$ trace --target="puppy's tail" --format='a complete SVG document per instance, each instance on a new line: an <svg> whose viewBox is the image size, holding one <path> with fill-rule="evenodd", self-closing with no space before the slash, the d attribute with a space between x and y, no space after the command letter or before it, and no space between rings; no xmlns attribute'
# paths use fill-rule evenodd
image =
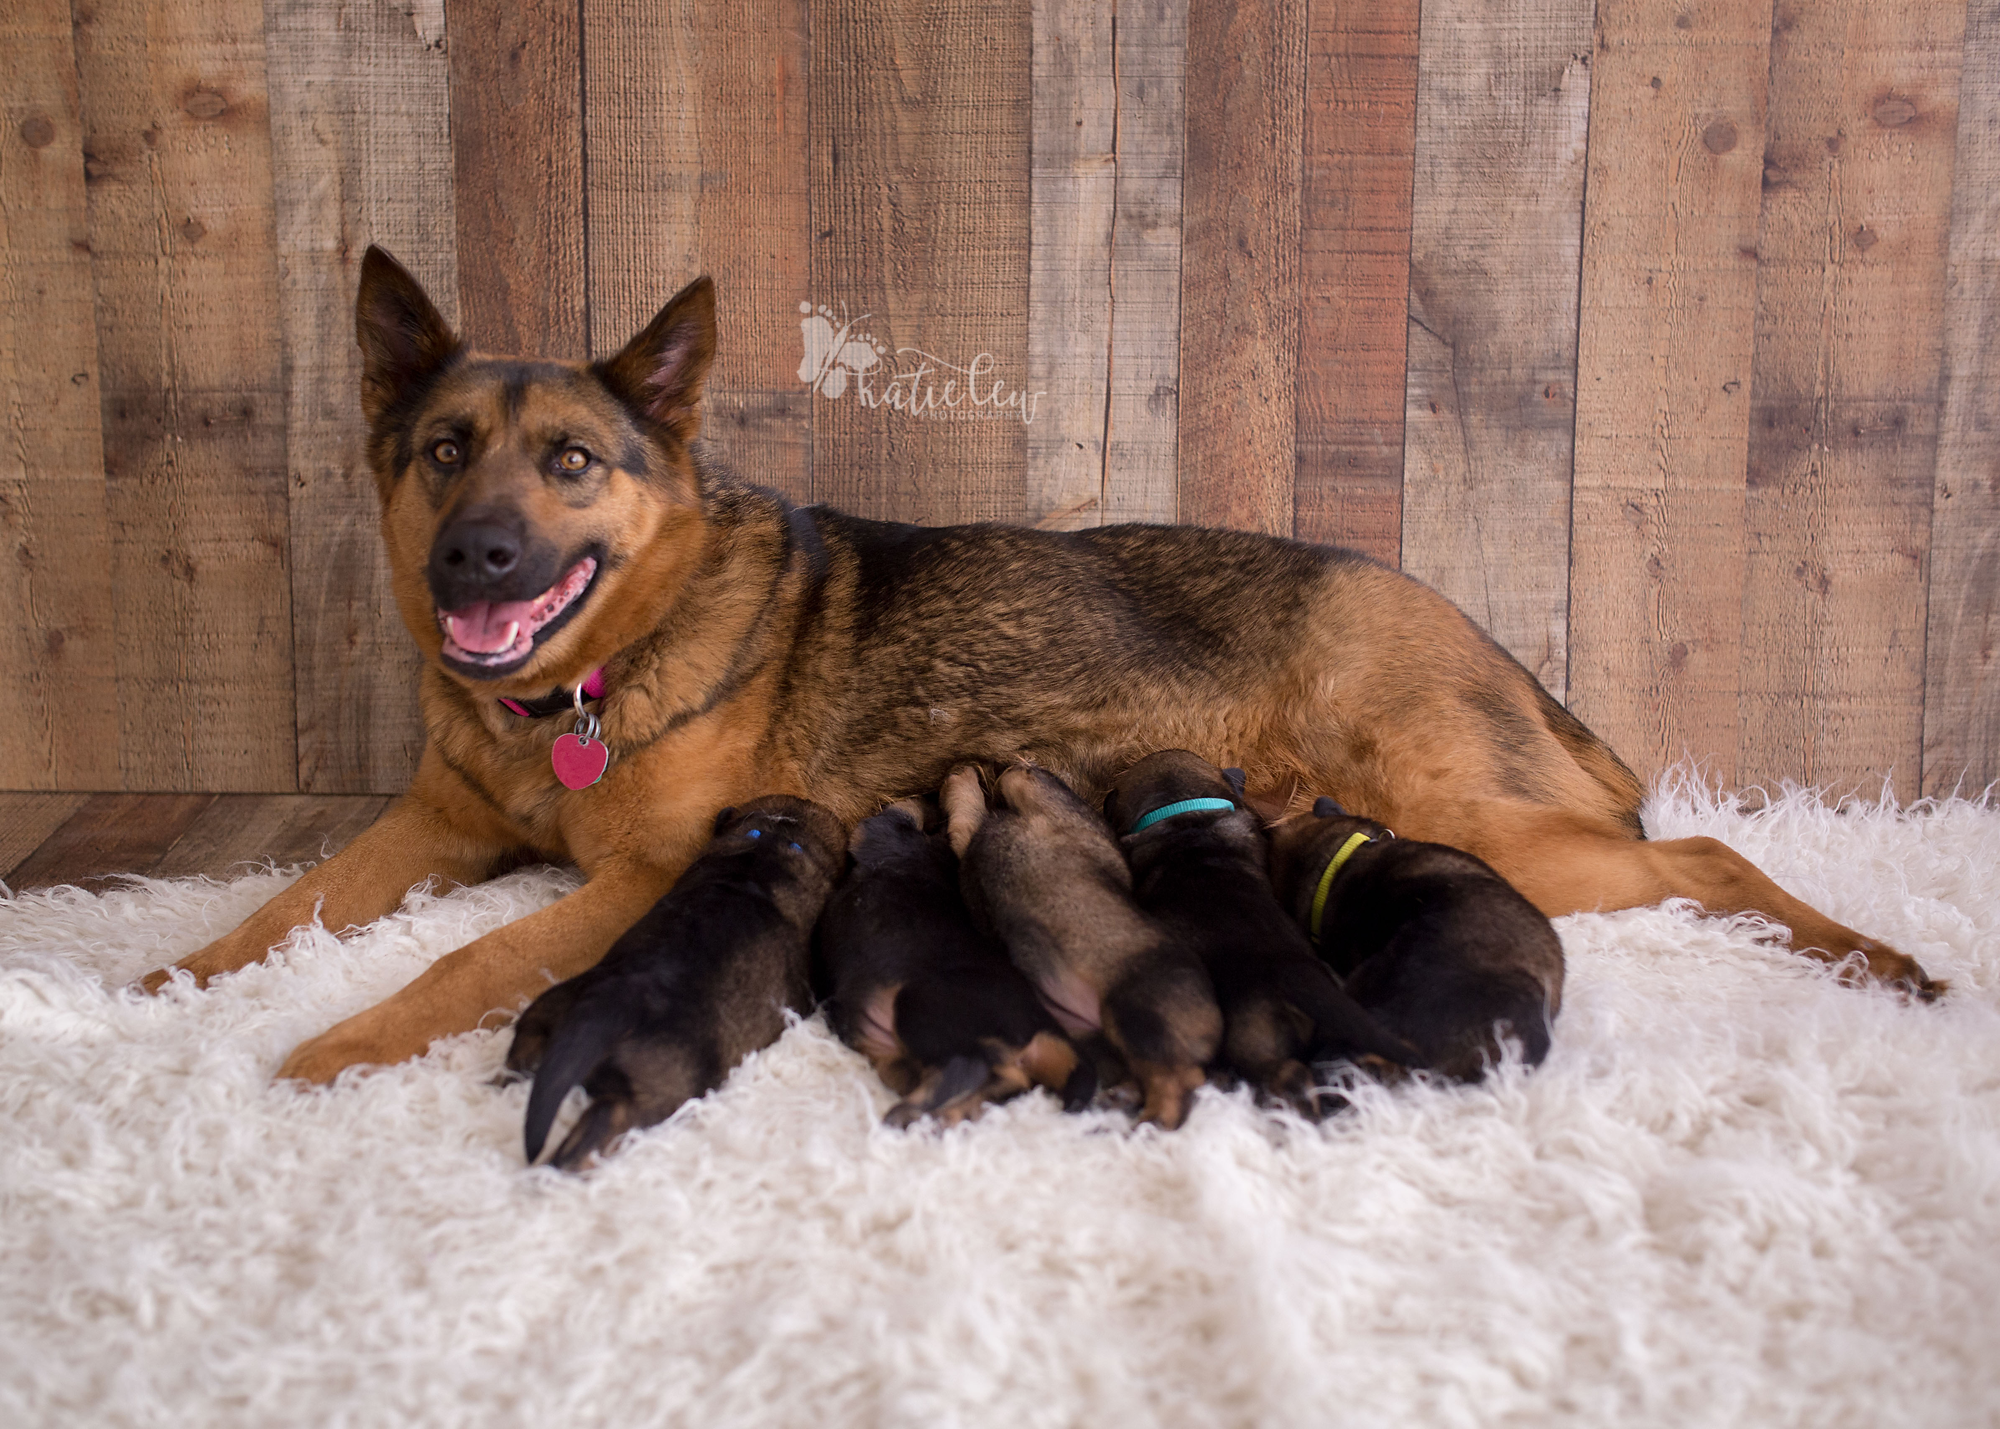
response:
<svg viewBox="0 0 2000 1429"><path fill-rule="evenodd" d="M1312 1051L1315 1058L1376 1056L1407 1067L1423 1063L1418 1049L1386 1030L1340 986L1333 973L1322 964L1300 960L1288 965L1279 983L1282 997L1313 1023Z"/></svg>
<svg viewBox="0 0 2000 1429"><path fill-rule="evenodd" d="M619 1004L586 998L555 1028L534 1077L524 1124L524 1147L529 1165L537 1162L559 1108L570 1090L590 1077L634 1023L631 1012Z"/></svg>

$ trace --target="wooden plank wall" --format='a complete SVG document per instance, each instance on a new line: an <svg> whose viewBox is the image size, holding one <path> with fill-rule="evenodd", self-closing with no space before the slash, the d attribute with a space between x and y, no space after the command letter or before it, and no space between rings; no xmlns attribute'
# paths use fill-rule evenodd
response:
<svg viewBox="0 0 2000 1429"><path fill-rule="evenodd" d="M14 714L0 748L0 789L394 792L420 748L409 653L375 544L373 484L358 460L350 300L367 243L396 251L478 347L572 356L609 353L696 273L717 275L724 342L705 405L708 434L744 471L795 496L916 521L1199 520L1348 544L1441 586L1648 775L1691 753L1726 785L1792 777L1913 797L2000 778L2000 0L1382 0L1042 0L1008 10L964 0L583 0L20 1L0 21L0 378L8 440L0 446L0 694Z"/></svg>

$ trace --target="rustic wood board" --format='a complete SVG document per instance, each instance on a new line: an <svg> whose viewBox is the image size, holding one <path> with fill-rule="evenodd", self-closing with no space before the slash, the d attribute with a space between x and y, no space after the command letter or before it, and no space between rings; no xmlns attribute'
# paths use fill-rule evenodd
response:
<svg viewBox="0 0 2000 1429"><path fill-rule="evenodd" d="M1589 0L1428 0L1423 6L1410 267L1402 558L1403 569L1440 589L1514 654L1560 699L1566 691L1570 487L1581 225L1593 7Z"/></svg>
<svg viewBox="0 0 2000 1429"><path fill-rule="evenodd" d="M582 8L582 46L591 61L584 72L585 181L588 211L590 353L601 358L617 352L681 285L695 277L702 258L696 199L701 177L698 53L692 4L628 0L606 0Z"/></svg>
<svg viewBox="0 0 2000 1429"><path fill-rule="evenodd" d="M285 400L274 243L270 141L261 6L252 0L140 4L140 0L107 0L76 11L75 43L81 87L112 555L123 785L135 789L288 790L297 784L284 437Z"/></svg>
<svg viewBox="0 0 2000 1429"><path fill-rule="evenodd" d="M809 126L813 226L812 311L802 321L822 320L818 361L799 369L817 378L813 423L813 482L816 497L863 515L941 524L978 519L1017 520L1025 509L1029 213L1031 14L960 0L829 0L813 10ZM892 404L912 395L917 412Z"/></svg>
<svg viewBox="0 0 2000 1429"><path fill-rule="evenodd" d="M1980 790L2000 778L2000 0L1973 0L1967 11L1952 197L1951 237L1944 312L1944 381L1933 506L1924 709L1923 793L1933 795Z"/></svg>
<svg viewBox="0 0 2000 1429"><path fill-rule="evenodd" d="M1178 508L1180 328L1187 0L1126 0L1115 29L1116 89L1115 190L1112 232L1110 406L1103 520L1172 522Z"/></svg>
<svg viewBox="0 0 2000 1429"><path fill-rule="evenodd" d="M0 403L6 430L0 445L0 572L0 705L11 711L7 738L0 742L0 788L106 788L118 784L119 738L110 543L100 430L100 398L83 161L83 130L68 3L26 0L0 14L0 93L5 95L5 130L0 132Z"/></svg>
<svg viewBox="0 0 2000 1429"><path fill-rule="evenodd" d="M1033 11L1031 215L1028 341L1029 388L1042 393L1036 420L1026 432L1026 521L1051 529L1075 529L1102 523L1110 479L1107 448L1113 295L1112 254L1118 184L1119 107L1114 49L1116 21L1110 7L1091 0L1034 0Z"/></svg>
<svg viewBox="0 0 2000 1429"><path fill-rule="evenodd" d="M1287 535L1292 534L1298 376L1300 175L1306 59L1306 0L1189 0L1181 310L1182 353L1179 413L1180 520Z"/></svg>
<svg viewBox="0 0 2000 1429"><path fill-rule="evenodd" d="M123 873L148 874L169 853L194 822L219 796L208 793L147 794L133 793L104 793L93 795L16 866L7 881L15 891L77 883Z"/></svg>
<svg viewBox="0 0 2000 1429"><path fill-rule="evenodd" d="M380 501L364 457L354 306L360 263L369 243L381 244L416 274L448 320L458 310L443 0L393 8L356 0L269 0L265 8L272 111L279 291L284 330L298 781L307 792L396 791L408 785L425 739L415 693L421 660L397 613L378 527Z"/></svg>
<svg viewBox="0 0 2000 1429"><path fill-rule="evenodd" d="M386 796L220 795L194 818L177 841L149 869L155 877L209 876L221 880L240 875L267 860L279 866L322 860L343 847L376 820L392 801Z"/></svg>
<svg viewBox="0 0 2000 1429"><path fill-rule="evenodd" d="M694 28L700 57L700 180L696 207L702 267L718 284L719 353L707 390L705 430L744 474L799 501L812 500L812 392L798 375L803 353L801 304L812 292L807 82L809 67L805 0L742 0L728 5L695 4Z"/></svg>
<svg viewBox="0 0 2000 1429"><path fill-rule="evenodd" d="M1647 779L1688 753L1726 787L1735 785L1744 566L1744 490L1756 300L1756 256L1770 31L1767 15L1727 0L1599 0L1592 100L1579 345L1570 613L1569 706Z"/></svg>
<svg viewBox="0 0 2000 1429"><path fill-rule="evenodd" d="M1310 0L1301 203L1301 284L1294 523L1298 537L1356 548L1392 566L1400 563L1411 210L1418 56L1418 0L1388 0L1374 7Z"/></svg>
<svg viewBox="0 0 2000 1429"><path fill-rule="evenodd" d="M1755 777L1788 776L1840 789L1876 790L1891 772L1899 797L1917 792L1921 754L1926 566L1935 468L1942 313L1964 4L1933 0L1883 7L1856 0L1783 10L1773 34L1746 508L1747 550L1739 771Z"/></svg>
<svg viewBox="0 0 2000 1429"><path fill-rule="evenodd" d="M0 881L9 880L14 868L19 866L92 797L82 793L0 793Z"/></svg>
<svg viewBox="0 0 2000 1429"><path fill-rule="evenodd" d="M488 352L577 359L588 354L589 336L579 6L546 0L455 0L450 6L449 83L450 127L455 179L459 302L462 330L474 345Z"/></svg>

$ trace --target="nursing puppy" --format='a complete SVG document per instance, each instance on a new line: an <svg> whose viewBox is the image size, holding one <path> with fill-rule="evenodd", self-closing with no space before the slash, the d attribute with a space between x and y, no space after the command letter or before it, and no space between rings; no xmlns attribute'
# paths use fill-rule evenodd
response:
<svg viewBox="0 0 2000 1429"><path fill-rule="evenodd" d="M1242 770L1222 771L1188 750L1167 750L1150 755L1118 777L1106 799L1105 813L1128 855L1138 905L1196 949L1211 979L1224 1020L1222 1061L1253 1084L1310 1115L1321 1111L1308 1061L1345 1058L1366 1064L1416 1062L1416 1050L1385 1031L1345 992L1272 891L1260 818L1243 806Z"/></svg>
<svg viewBox="0 0 2000 1429"><path fill-rule="evenodd" d="M1460 1080L1476 1082L1499 1055L1502 1036L1519 1039L1527 1063L1540 1064L1550 1047L1550 1025L1559 1011L1564 970L1562 947L1548 919L1493 869L1469 853L1435 843L1400 839L1378 822L1349 815L1332 798L1320 797L1312 812L1283 820L1270 830L1272 883L1319 953L1345 980L1347 990L1384 1028L1414 1044L1426 1065Z"/></svg>
<svg viewBox="0 0 2000 1429"><path fill-rule="evenodd" d="M592 969L546 990L522 1014L507 1058L509 1070L535 1075L525 1120L525 1150L530 1164L538 1158L558 1109L570 1089L581 1082L593 1101L551 1158L551 1164L572 1170L626 1132L660 1122L685 1102L713 1090L746 1055L775 1041L784 1028L784 1009L808 1011L811 936L841 867L844 827L829 811L802 799L773 795L716 815L713 840L665 895Z"/></svg>
<svg viewBox="0 0 2000 1429"><path fill-rule="evenodd" d="M1124 1059L1144 1095L1140 1118L1172 1129L1180 1124L1221 1038L1222 1020L1207 973L1195 955L1133 902L1131 871L1104 821L1054 774L1026 764L1012 764L998 775L990 809L975 765L953 770L942 789L951 845L960 856L962 885L973 914L992 930L1066 1030L1075 1036L1100 1029Z"/></svg>
<svg viewBox="0 0 2000 1429"><path fill-rule="evenodd" d="M1087 1100L1095 1084L1054 1019L1001 948L975 925L960 891L958 861L947 842L941 815L922 799L904 799L857 825L848 845L853 866L831 896L817 933L830 1024L843 1041L868 1057L883 1081L903 1098L884 1119L902 1127L928 1114L949 1125L978 1116L986 1104L1002 1101L1039 1084Z"/></svg>

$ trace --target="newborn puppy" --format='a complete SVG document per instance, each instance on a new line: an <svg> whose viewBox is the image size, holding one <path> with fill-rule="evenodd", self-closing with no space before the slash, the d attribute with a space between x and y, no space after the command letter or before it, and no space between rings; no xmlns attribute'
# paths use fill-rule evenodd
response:
<svg viewBox="0 0 2000 1429"><path fill-rule="evenodd" d="M830 990L827 1016L837 1036L868 1057L885 1083L904 1098L884 1120L904 1127L926 1114L952 1125L1037 1084L1061 1093L1076 1079L1075 1096L1086 1102L1095 1085L1067 1038L1004 951L974 924L960 891L958 861L946 840L942 816L926 800L900 800L858 825L848 845L853 867L834 892L819 925L819 951Z"/></svg>
<svg viewBox="0 0 2000 1429"><path fill-rule="evenodd" d="M1220 770L1189 751L1169 750L1148 756L1115 780L1104 808L1128 855L1139 906L1182 936L1200 954L1224 1017L1223 1061L1250 1082L1310 1115L1320 1111L1308 1060L1415 1062L1416 1051L1382 1029L1343 989L1271 890L1261 819L1243 806L1242 770Z"/></svg>
<svg viewBox="0 0 2000 1429"><path fill-rule="evenodd" d="M783 1009L807 1010L811 934L842 864L845 827L830 811L795 797L771 796L718 813L713 841L658 903L617 941L598 965L542 993L520 1017L507 1061L510 1070L536 1075L524 1123L527 1160L535 1162L565 1094L581 1081L593 1101L551 1158L551 1164L573 1170L622 1134L662 1121L682 1104L715 1088L746 1055L775 1041L784 1028Z"/></svg>
<svg viewBox="0 0 2000 1429"><path fill-rule="evenodd" d="M1067 1032L1076 1037L1100 1028L1124 1059L1144 1095L1141 1119L1177 1128L1220 1040L1222 1021L1208 977L1197 956L1132 901L1130 869L1105 823L1055 775L1026 764L1011 765L998 775L990 810L975 766L959 766L941 791L952 845L961 857L961 882L974 916L994 932Z"/></svg>
<svg viewBox="0 0 2000 1429"><path fill-rule="evenodd" d="M1550 1024L1559 1011L1564 968L1561 944L1548 919L1494 870L1471 854L1439 844L1398 839L1380 823L1348 815L1332 798L1320 797L1311 813L1285 819L1270 829L1272 883L1318 952L1345 980L1347 990L1384 1028L1415 1045L1427 1065L1463 1081L1479 1081L1506 1034L1519 1039L1529 1064L1541 1063L1550 1045Z"/></svg>

